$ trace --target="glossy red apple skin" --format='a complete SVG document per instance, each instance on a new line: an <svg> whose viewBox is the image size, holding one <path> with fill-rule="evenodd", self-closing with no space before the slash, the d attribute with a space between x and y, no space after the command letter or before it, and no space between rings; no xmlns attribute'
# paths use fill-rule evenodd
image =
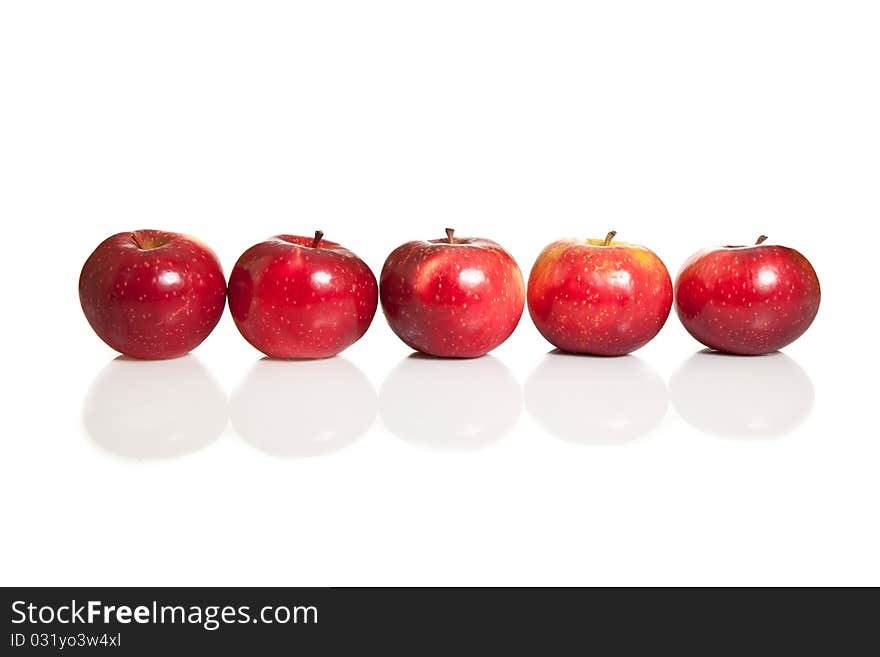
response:
<svg viewBox="0 0 880 657"><path fill-rule="evenodd" d="M219 260L212 250L198 239L183 234L156 230L135 230L116 234L103 241L88 258L82 269L79 281L79 295L84 314L97 335L112 348L128 356L141 359L168 359L186 354L200 344L212 331L222 315L226 297L226 283Z"/></svg>
<svg viewBox="0 0 880 657"><path fill-rule="evenodd" d="M402 341L413 349L432 356L452 358L472 358L484 355L504 342L513 332L522 316L525 292L522 274L513 257L497 243L487 239L449 237L445 239L407 242L396 249L387 257L380 278L380 295L383 311L391 328Z"/></svg>
<svg viewBox="0 0 880 657"><path fill-rule="evenodd" d="M810 326L817 314L821 295L818 277L810 262L796 250L782 246L762 244L760 239L758 245L741 247L719 247L702 250L687 260L677 278L675 288L676 311L683 325L693 337L711 349L733 354L758 355L777 351L800 337Z"/></svg>
<svg viewBox="0 0 880 657"><path fill-rule="evenodd" d="M627 354L643 346L656 336L668 318L672 302L672 282L666 267L655 253L642 246L607 240L563 239L550 244L539 255L530 275L528 287L528 301L530 314L540 333L552 344L563 351L604 356L615 356Z"/></svg>
<svg viewBox="0 0 880 657"><path fill-rule="evenodd" d="M310 359L334 356L361 338L369 327L377 309L378 293L376 278L365 262L349 250L336 243L321 238L290 235L278 235L253 246L243 253L234 267L229 279L229 305L234 322L244 338L253 346L268 356L281 359Z"/></svg>

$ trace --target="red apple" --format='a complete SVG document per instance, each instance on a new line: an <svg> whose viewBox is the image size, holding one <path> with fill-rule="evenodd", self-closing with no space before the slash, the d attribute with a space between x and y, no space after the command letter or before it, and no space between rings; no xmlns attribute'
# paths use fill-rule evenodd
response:
<svg viewBox="0 0 880 657"><path fill-rule="evenodd" d="M456 238L452 229L447 229L447 239L408 242L395 249L387 258L380 277L380 294L383 310L391 328L405 344L416 350L433 356L467 358L482 356L504 342L511 334L520 320L524 305L524 284L520 269L511 255L495 242L479 238Z"/></svg>
<svg viewBox="0 0 880 657"><path fill-rule="evenodd" d="M703 250L690 257L677 277L675 298L678 316L690 334L707 347L732 354L755 355L774 352L791 343L804 333L814 320L820 303L820 285L815 271L809 261L795 249L774 245L765 245L766 236L761 236L754 246L727 246Z"/></svg>
<svg viewBox="0 0 880 657"><path fill-rule="evenodd" d="M226 285L219 259L209 247L195 238L177 233L155 230L138 230L115 234L103 241L89 257L83 267L79 281L80 301L87 320L99 337L115 350L132 357L144 359L161 359L177 357L191 351L209 335L221 317L225 305Z"/></svg>
<svg viewBox="0 0 880 657"><path fill-rule="evenodd" d="M323 240L323 232L317 231L314 237L279 235L253 246L243 253L234 267L229 280L229 301L232 317L244 338L257 349L272 358L323 358L336 355L362 337L373 319L377 306L378 291L375 277L367 265L351 251L334 242Z"/></svg>
<svg viewBox="0 0 880 657"><path fill-rule="evenodd" d="M656 254L642 246L611 240L616 234L613 230L603 239L563 239L550 244L539 255L530 275L528 287L528 301L530 314L540 333L552 344L563 351L608 356L627 354L645 345L659 332L668 317L672 302L672 282L666 267Z"/></svg>

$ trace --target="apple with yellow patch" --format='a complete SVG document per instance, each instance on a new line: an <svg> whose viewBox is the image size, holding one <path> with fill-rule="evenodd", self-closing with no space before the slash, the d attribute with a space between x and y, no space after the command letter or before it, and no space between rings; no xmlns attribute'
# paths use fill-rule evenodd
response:
<svg viewBox="0 0 880 657"><path fill-rule="evenodd" d="M617 232L611 230L604 239L564 239L551 243L539 254L529 277L527 296L529 312L540 333L552 344L563 351L604 356L615 356L629 353L643 346L656 336L668 318L673 300L672 281L666 266L654 252L642 246L613 240Z"/></svg>

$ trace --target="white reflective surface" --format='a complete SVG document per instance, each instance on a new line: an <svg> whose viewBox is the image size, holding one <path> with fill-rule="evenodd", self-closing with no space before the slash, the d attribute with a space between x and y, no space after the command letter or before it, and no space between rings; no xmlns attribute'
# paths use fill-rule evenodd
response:
<svg viewBox="0 0 880 657"><path fill-rule="evenodd" d="M195 355L190 355L166 361L139 361L122 357L112 360L93 380L83 404L82 417L87 433L96 444L117 455L139 459L168 458L185 455L205 447L219 437L227 422L226 394Z"/></svg>
<svg viewBox="0 0 880 657"><path fill-rule="evenodd" d="M674 408L683 419L701 431L729 438L774 438L791 432L810 414L815 396L813 384L807 372L790 357L781 352L755 357L742 357L730 356L707 350L694 354L678 370L669 381Z"/></svg>
<svg viewBox="0 0 880 657"><path fill-rule="evenodd" d="M383 423L393 434L410 443L441 449L469 450L482 448L502 438L513 429L521 412L522 396L520 387L507 367L492 355L463 360L439 359L413 354L402 360L389 375L381 387L380 404Z"/></svg>
<svg viewBox="0 0 880 657"><path fill-rule="evenodd" d="M368 431L376 415L376 394L368 380L360 370L342 356L320 360L291 362L262 358L253 365L231 396L230 411L233 429L248 443L269 454L282 457L306 457L332 453L354 442Z"/></svg>
<svg viewBox="0 0 880 657"><path fill-rule="evenodd" d="M525 383L525 404L530 415L549 433L569 441L586 444L618 444L628 442L650 431L660 423L667 411L668 399L666 387L659 374L641 359L633 355L611 358L576 355L553 351L546 356Z"/></svg>

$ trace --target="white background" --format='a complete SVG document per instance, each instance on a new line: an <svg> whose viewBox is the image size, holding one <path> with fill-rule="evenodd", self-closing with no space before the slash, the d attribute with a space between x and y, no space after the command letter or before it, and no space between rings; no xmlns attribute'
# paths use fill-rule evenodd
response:
<svg viewBox="0 0 880 657"><path fill-rule="evenodd" d="M7 585L659 584L880 584L880 445L877 428L877 222L880 215L880 16L876 2L763 2L278 2L4 2L0 8L0 220L3 244L3 404L0 446L0 581ZM655 249L674 274L687 255L704 245L751 242L761 232L808 255L823 281L823 303L813 329L781 355L756 360L704 356L673 315L658 338L631 358L604 360L553 356L526 315L512 338L484 360L451 363L411 359L379 314L365 338L334 361L263 364L226 315L210 338L187 359L156 364L122 362L91 332L78 306L77 279L82 262L103 238L118 231L153 227L192 233L214 246L227 273L245 247L278 232L310 234L316 228L360 254L377 273L390 249L409 239L441 237L445 226L502 242L527 272L543 245L562 236L602 237L608 229Z"/></svg>

